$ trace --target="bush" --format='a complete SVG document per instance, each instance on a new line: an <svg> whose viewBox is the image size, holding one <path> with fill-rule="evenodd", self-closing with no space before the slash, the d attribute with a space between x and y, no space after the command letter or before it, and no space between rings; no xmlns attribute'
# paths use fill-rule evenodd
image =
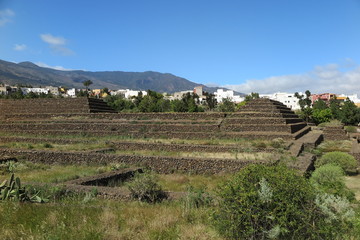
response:
<svg viewBox="0 0 360 240"><path fill-rule="evenodd" d="M132 181L127 183L127 186L131 193L131 195L134 199L151 203L159 202L166 198L167 197L165 193L161 188L161 187L157 182L156 176L153 174L149 172L144 172L146 173L136 173L133 180Z"/></svg>
<svg viewBox="0 0 360 240"><path fill-rule="evenodd" d="M329 122L332 118L333 117L332 114L331 109L325 109L321 110L319 109L314 109L312 115L313 121L317 124L323 123L325 122Z"/></svg>
<svg viewBox="0 0 360 240"><path fill-rule="evenodd" d="M335 196L331 194L324 193L317 195L315 201L316 205L320 210L322 214L326 224L322 225L322 231L326 232L328 236L324 239L358 239L358 235L356 235L356 229L354 226L357 220L355 218L355 212L350 203L347 199L339 196Z"/></svg>
<svg viewBox="0 0 360 240"><path fill-rule="evenodd" d="M331 164L325 164L314 171L311 176L310 181L315 188L321 192L337 196L344 197L351 201L355 199L355 196L353 192L347 188L345 184L344 173L343 169L339 166Z"/></svg>
<svg viewBox="0 0 360 240"><path fill-rule="evenodd" d="M354 157L347 153L341 152L335 151L337 152L331 152L327 153L320 158L320 159L315 162L315 167L317 168L326 164L331 164L340 166L345 172L351 172L355 171L357 166L357 162Z"/></svg>
<svg viewBox="0 0 360 240"><path fill-rule="evenodd" d="M321 219L315 205L315 193L313 188L304 177L298 175L295 171L283 166L250 165L243 169L231 179L220 186L217 193L218 197L218 203L214 210L213 217L215 228L224 236L231 239L261 239L268 238L291 239L317 239L326 238L325 234L321 229L325 223Z"/></svg>

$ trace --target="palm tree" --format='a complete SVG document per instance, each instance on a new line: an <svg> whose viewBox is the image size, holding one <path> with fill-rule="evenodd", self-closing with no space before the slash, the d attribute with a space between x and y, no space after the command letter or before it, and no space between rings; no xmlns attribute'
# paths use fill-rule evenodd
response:
<svg viewBox="0 0 360 240"><path fill-rule="evenodd" d="M87 80L83 82L83 84L86 88L86 93L88 96L88 87L92 84L94 83L90 80Z"/></svg>

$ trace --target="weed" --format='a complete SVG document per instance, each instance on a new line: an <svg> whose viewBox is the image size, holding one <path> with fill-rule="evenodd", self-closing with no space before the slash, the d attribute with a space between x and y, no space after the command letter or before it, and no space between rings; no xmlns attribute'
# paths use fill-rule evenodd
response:
<svg viewBox="0 0 360 240"><path fill-rule="evenodd" d="M47 148L53 148L53 147L50 143L46 143L42 145L44 146L42 147Z"/></svg>

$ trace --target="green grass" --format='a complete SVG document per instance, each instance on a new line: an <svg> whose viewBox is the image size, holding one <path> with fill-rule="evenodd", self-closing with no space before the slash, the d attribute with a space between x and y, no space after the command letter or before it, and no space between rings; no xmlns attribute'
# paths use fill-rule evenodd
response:
<svg viewBox="0 0 360 240"><path fill-rule="evenodd" d="M108 148L110 146L105 143L85 143L63 144L51 144L46 142L42 143L37 143L17 142L10 142L6 143L0 144L0 147L2 147L14 149L31 149L42 150L49 149L59 151L86 151L99 149Z"/></svg>
<svg viewBox="0 0 360 240"><path fill-rule="evenodd" d="M158 175L159 183L165 191L173 191L186 192L189 186L193 186L195 188L204 188L209 191L213 191L217 187L219 183L228 179L231 174L219 175L204 175L184 174L162 174Z"/></svg>
<svg viewBox="0 0 360 240"><path fill-rule="evenodd" d="M91 205L76 200L73 202L64 202L52 204L21 204L8 202L0 203L0 219L1 223L0 230L2 239L118 239L209 239L222 239L208 225L208 212L203 209L195 209L190 213L185 213L180 202L172 202L152 205L135 202L122 202L106 200L97 200L91 203Z"/></svg>
<svg viewBox="0 0 360 240"><path fill-rule="evenodd" d="M210 208L187 209L182 200L152 204L136 202L125 202L92 198L89 202L83 194L71 194L58 198L51 197L49 203L41 204L0 202L0 224L1 239L155 239L221 239L211 227L209 220ZM96 174L105 170L110 170L111 166L66 166L38 164L24 162L15 167L15 175L20 177L22 181L53 182L62 182L75 177ZM219 183L228 177L228 175L187 175L176 174L172 175L157 175L164 190L185 191L191 185L197 188L205 188L212 191ZM0 180L10 177L10 173L0 176ZM52 191L50 188L47 192Z"/></svg>
<svg viewBox="0 0 360 240"><path fill-rule="evenodd" d="M240 147L249 148L259 147L262 148L268 148L274 146L273 142L269 140L253 140L243 138L225 139L216 138L208 139L180 139L174 138L170 139L165 137L163 138L149 138L126 136L116 136L112 135L106 136L92 136L91 134L59 135L48 135L50 134L42 135L37 135L17 133L12 133L0 132L0 136L4 136L5 137L10 136L19 137L36 138L59 139L66 139L84 141L90 142L103 143L111 141L121 141L142 142L157 143L180 144L186 144L209 145L235 145Z"/></svg>
<svg viewBox="0 0 360 240"><path fill-rule="evenodd" d="M112 170L111 169L113 165L103 166L73 165L48 165L36 163L26 162L18 162L14 164L14 168L13 172L24 182L30 182L53 183L60 183L78 178L97 174ZM7 179L9 174L9 173L4 170L4 167L1 167L3 175L0 175L0 179Z"/></svg>

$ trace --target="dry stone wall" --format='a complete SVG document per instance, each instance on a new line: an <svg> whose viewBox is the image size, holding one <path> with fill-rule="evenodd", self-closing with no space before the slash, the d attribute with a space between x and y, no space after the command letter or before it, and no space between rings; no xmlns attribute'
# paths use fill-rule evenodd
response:
<svg viewBox="0 0 360 240"><path fill-rule="evenodd" d="M74 165L83 164L99 164L122 163L130 166L143 167L149 168L159 173L169 174L175 172L182 172L198 174L208 174L229 173L238 171L242 168L249 164L259 163L262 164L273 164L273 162L256 160L258 161L242 160L216 159L204 159L186 158L166 157L144 156L120 155L93 153L60 152L44 151L35 151L0 149L0 156L12 156L20 158L24 160L49 164L70 164Z"/></svg>
<svg viewBox="0 0 360 240"><path fill-rule="evenodd" d="M144 142L108 141L107 144L112 148L118 150L152 150L156 151L179 152L209 152L211 153L224 152L276 152L278 149L268 148L257 148L255 147L243 148L236 145L223 146L219 145L206 145L184 144L171 144ZM0 143L15 142L24 142L36 144L37 143L69 144L88 143L94 143L94 141L88 141L69 139L62 139L40 138L33 138L11 137L0 137Z"/></svg>
<svg viewBox="0 0 360 240"><path fill-rule="evenodd" d="M324 131L323 129L324 140L349 140L349 138L347 135L345 130L343 126L338 126L340 127L325 127Z"/></svg>

